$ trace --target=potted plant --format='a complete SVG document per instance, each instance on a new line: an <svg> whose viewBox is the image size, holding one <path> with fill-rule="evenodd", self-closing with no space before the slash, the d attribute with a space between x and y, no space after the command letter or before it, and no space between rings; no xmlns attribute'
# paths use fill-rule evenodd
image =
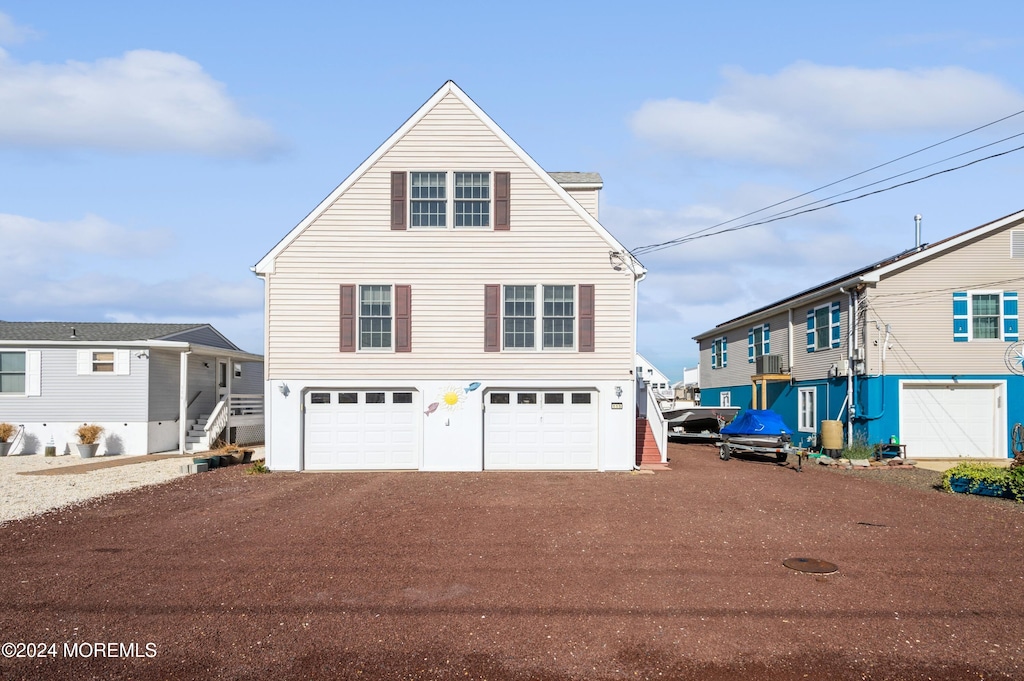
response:
<svg viewBox="0 0 1024 681"><path fill-rule="evenodd" d="M84 424L75 431L79 441L78 444L79 453L81 458L90 458L94 456L99 446L99 438L104 430L104 427L94 424Z"/></svg>
<svg viewBox="0 0 1024 681"><path fill-rule="evenodd" d="M12 424L5 422L0 422L0 456L6 456L10 449L12 443L10 441L16 431L16 427Z"/></svg>
<svg viewBox="0 0 1024 681"><path fill-rule="evenodd" d="M997 497L1016 497L1014 489L1011 485L1010 470L985 463L961 462L944 473L943 480L943 486L947 491Z"/></svg>

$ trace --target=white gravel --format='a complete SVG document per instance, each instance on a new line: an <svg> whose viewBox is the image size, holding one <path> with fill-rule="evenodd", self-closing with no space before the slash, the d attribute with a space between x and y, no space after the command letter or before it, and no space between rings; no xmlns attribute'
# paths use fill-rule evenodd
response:
<svg viewBox="0 0 1024 681"><path fill-rule="evenodd" d="M22 471L49 469L102 461L104 457L82 459L75 455L47 457L41 454L0 457L0 523L31 516L53 509L79 503L92 498L144 486L163 483L182 476L180 467L191 460L187 458L171 458L100 469L77 474L45 475L18 475ZM145 457L118 457L119 460Z"/></svg>

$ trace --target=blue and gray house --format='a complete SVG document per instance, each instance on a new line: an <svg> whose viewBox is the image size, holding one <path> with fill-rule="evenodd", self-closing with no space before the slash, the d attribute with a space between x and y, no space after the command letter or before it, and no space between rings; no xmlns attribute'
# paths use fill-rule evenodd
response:
<svg viewBox="0 0 1024 681"><path fill-rule="evenodd" d="M1024 286L1024 215L1021 211L929 245L919 246L725 322L695 337L700 347L701 404L769 408L779 413L795 433L794 440L804 444L815 442L823 420L841 420L846 442L882 443L897 438L911 458L956 458L1003 459L1013 455L1011 438L1014 425L1024 421L1024 351L1018 327L1018 297Z"/></svg>

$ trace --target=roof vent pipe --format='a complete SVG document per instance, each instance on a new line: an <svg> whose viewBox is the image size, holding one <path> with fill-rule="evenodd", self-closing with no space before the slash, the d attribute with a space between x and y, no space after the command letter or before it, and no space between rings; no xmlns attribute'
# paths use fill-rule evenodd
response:
<svg viewBox="0 0 1024 681"><path fill-rule="evenodd" d="M921 247L921 227L922 215L918 214L914 216L915 226L915 231L916 241L915 248L920 249Z"/></svg>

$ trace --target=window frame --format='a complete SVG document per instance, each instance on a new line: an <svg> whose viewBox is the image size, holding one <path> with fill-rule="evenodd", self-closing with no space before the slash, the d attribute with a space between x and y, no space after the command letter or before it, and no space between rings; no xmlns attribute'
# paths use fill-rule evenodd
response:
<svg viewBox="0 0 1024 681"><path fill-rule="evenodd" d="M731 407L731 391L727 390L724 390L719 393L719 407Z"/></svg>
<svg viewBox="0 0 1024 681"><path fill-rule="evenodd" d="M396 312L394 284L357 284L356 289L356 312L355 317L356 327L355 331L356 341L356 349L361 352L394 352L396 330L395 325L395 316ZM371 287L384 289L388 290L388 304L390 312L389 316L377 315L363 315L363 289ZM385 346L376 346L372 345L364 346L363 341L363 319L369 320L378 319L387 319L389 323L388 338L389 344ZM370 334L375 333L371 329Z"/></svg>
<svg viewBox="0 0 1024 681"><path fill-rule="evenodd" d="M408 196L406 210L409 230L438 231L463 230L476 230L493 231L495 227L495 172L491 170L472 170L443 168L407 170ZM444 198L414 198L413 177L421 174L439 174L443 176ZM444 202L444 225L414 225L414 203L427 201ZM475 198L457 197L457 191L460 187L458 180L459 175L485 175L487 199ZM456 203L488 204L486 212L460 214L456 209ZM467 224L456 225L459 215L486 215L486 224L478 225Z"/></svg>
<svg viewBox="0 0 1024 681"><path fill-rule="evenodd" d="M28 351L24 350L9 350L5 349L0 351L0 355L22 355L22 369L20 372L12 371L2 371L3 364L0 359L0 396L24 396L28 395L29 379L29 358ZM2 376L16 376L19 375L22 377L22 389L19 391L4 391L2 388L3 383Z"/></svg>
<svg viewBox="0 0 1024 681"><path fill-rule="evenodd" d="M1002 290L968 290L967 295L967 317L968 341L995 342L1002 342L1004 338L1004 298ZM996 296L996 329L997 333L995 337L978 337L975 333L975 296ZM988 318L993 315L984 315Z"/></svg>
<svg viewBox="0 0 1024 681"><path fill-rule="evenodd" d="M712 339L711 349L711 366L712 370L722 369L727 367L727 349L728 341L727 336L721 336Z"/></svg>
<svg viewBox="0 0 1024 681"><path fill-rule="evenodd" d="M814 308L815 325L814 330L815 337L814 348L815 351L827 350L831 348L831 303ZM824 311L825 324L819 324L819 315ZM827 334L822 332L827 330Z"/></svg>
<svg viewBox="0 0 1024 681"><path fill-rule="evenodd" d="M817 420L817 387L802 387L798 388L798 432L802 432L815 433L817 430L816 426ZM805 400L809 394L810 398L809 405L810 406L809 415L806 408L808 404Z"/></svg>
<svg viewBox="0 0 1024 681"><path fill-rule="evenodd" d="M516 352L574 352L578 350L580 313L579 306L579 286L575 284L501 284L500 297L501 351ZM506 315L507 296L509 288L520 288L532 290L532 299L533 315ZM571 289L571 301L559 301L571 305L572 316L545 315L545 297L547 290L556 288ZM550 320L570 320L570 331L572 341L570 345L545 345L545 321ZM507 344L509 320L532 320L532 345L515 346Z"/></svg>

